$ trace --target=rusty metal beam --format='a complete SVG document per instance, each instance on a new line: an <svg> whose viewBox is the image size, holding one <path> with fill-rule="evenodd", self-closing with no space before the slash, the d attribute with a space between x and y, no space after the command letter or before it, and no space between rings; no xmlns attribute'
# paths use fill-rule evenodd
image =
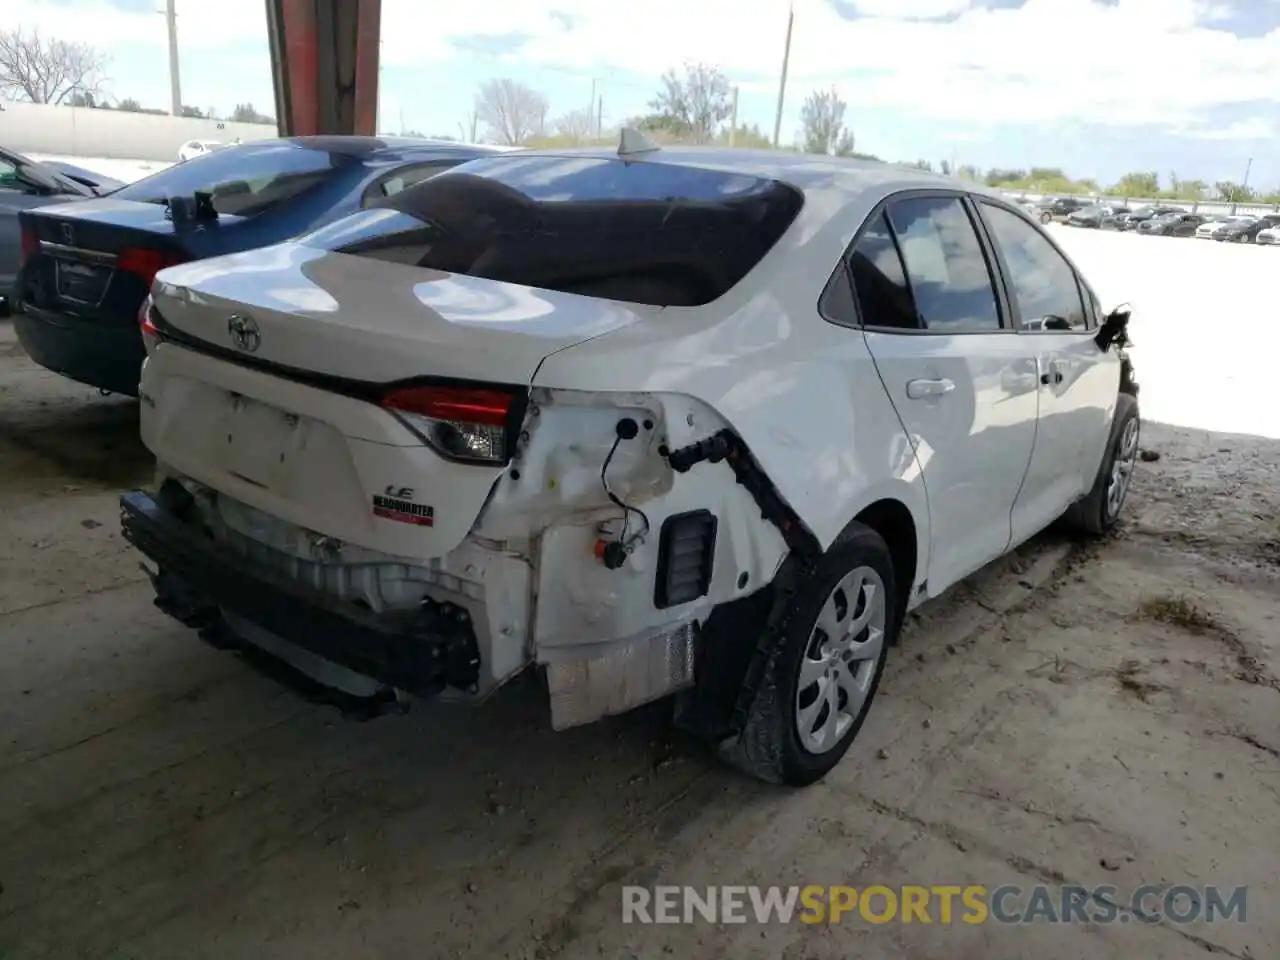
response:
<svg viewBox="0 0 1280 960"><path fill-rule="evenodd" d="M281 136L324 134L375 134L376 121L381 0L266 0L277 114Z"/></svg>

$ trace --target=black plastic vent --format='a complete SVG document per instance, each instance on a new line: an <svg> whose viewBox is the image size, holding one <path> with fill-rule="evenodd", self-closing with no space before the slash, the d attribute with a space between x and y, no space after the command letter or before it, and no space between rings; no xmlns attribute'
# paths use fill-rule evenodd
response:
<svg viewBox="0 0 1280 960"><path fill-rule="evenodd" d="M712 579L718 519L714 514L704 509L669 516L663 523L660 534L654 601L655 607L662 609L690 602L707 594Z"/></svg>

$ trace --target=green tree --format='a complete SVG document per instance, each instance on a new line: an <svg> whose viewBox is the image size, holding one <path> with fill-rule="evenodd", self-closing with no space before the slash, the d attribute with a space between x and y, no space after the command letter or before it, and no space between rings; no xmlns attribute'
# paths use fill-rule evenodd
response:
<svg viewBox="0 0 1280 960"><path fill-rule="evenodd" d="M768 135L763 132L757 124L746 125L740 124L732 134L730 130L723 130L716 140L717 145L727 146L731 144L737 148L768 149L772 147L772 142Z"/></svg>
<svg viewBox="0 0 1280 960"><path fill-rule="evenodd" d="M1113 192L1120 196L1127 197L1153 198L1158 196L1160 192L1158 172L1131 172L1123 175L1113 188Z"/></svg>
<svg viewBox="0 0 1280 960"><path fill-rule="evenodd" d="M276 125L275 118L258 112L251 103L242 103L236 105L229 118L233 122L269 125Z"/></svg>
<svg viewBox="0 0 1280 960"><path fill-rule="evenodd" d="M710 143L716 139L724 122L732 115L731 87L726 76L717 68L701 63L687 63L682 76L673 69L662 75L660 92L648 103L658 127L651 127L697 143Z"/></svg>
<svg viewBox="0 0 1280 960"><path fill-rule="evenodd" d="M1215 187L1219 195L1224 201L1236 203L1251 201L1256 195L1252 188L1229 181L1224 181L1215 182Z"/></svg>
<svg viewBox="0 0 1280 960"><path fill-rule="evenodd" d="M1026 181L1028 177L1028 171L1021 169L1013 169L991 168L986 173L983 179L987 186L996 187Z"/></svg>
<svg viewBox="0 0 1280 960"><path fill-rule="evenodd" d="M801 115L803 151L807 153L826 155L834 154L842 144L841 138L844 131L844 117L847 106L834 87L827 90L817 90L810 93L802 106ZM852 140L850 136L849 151L852 152Z"/></svg>

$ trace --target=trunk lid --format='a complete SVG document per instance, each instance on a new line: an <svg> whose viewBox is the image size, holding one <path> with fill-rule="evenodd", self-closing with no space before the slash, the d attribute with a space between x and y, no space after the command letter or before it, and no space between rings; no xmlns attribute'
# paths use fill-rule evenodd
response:
<svg viewBox="0 0 1280 960"><path fill-rule="evenodd" d="M136 313L158 269L193 257L190 241L203 227L176 229L162 204L100 198L46 206L20 214L23 230L39 242L35 255L24 272L23 299L38 308L114 320L123 324L136 322ZM215 229L225 229L229 224L224 216Z"/></svg>
<svg viewBox="0 0 1280 960"><path fill-rule="evenodd" d="M207 344L232 361L241 356L246 364L371 384L386 383L418 377L440 377L528 385L543 358L581 342L626 326L660 309L442 272L287 243L170 268L158 276L154 293L157 310L169 330L180 338Z"/></svg>
<svg viewBox="0 0 1280 960"><path fill-rule="evenodd" d="M159 274L153 292L160 337L142 372L141 437L162 464L234 500L308 531L383 554L423 561L454 550L472 528L506 463L465 463L443 455L400 413L384 408L385 384L430 377L439 389L482 392L486 385L507 384L523 395L545 356L636 321L652 308L543 290L324 251L290 243L174 267ZM520 402L506 423L510 443L524 413Z"/></svg>

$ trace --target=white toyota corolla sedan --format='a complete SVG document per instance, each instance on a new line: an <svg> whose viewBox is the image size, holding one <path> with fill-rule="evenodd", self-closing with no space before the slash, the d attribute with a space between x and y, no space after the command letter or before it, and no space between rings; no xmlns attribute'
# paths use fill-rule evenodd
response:
<svg viewBox="0 0 1280 960"><path fill-rule="evenodd" d="M1117 523L1139 448L1137 389L1125 351L1127 312L1103 313L1090 285L1029 214L980 186L890 165L772 152L657 148L627 131L619 151L521 152L462 164L290 243L163 270L141 317L149 353L141 378L141 434L159 462L155 488L122 497L123 532L153 563L158 606L216 643L263 651L295 675L362 701L403 703L416 695L478 700L533 664L545 666L554 726L562 729L678 692L676 717L744 770L773 781L810 784L836 765L862 726L905 613L1062 518L1095 535Z"/></svg>

